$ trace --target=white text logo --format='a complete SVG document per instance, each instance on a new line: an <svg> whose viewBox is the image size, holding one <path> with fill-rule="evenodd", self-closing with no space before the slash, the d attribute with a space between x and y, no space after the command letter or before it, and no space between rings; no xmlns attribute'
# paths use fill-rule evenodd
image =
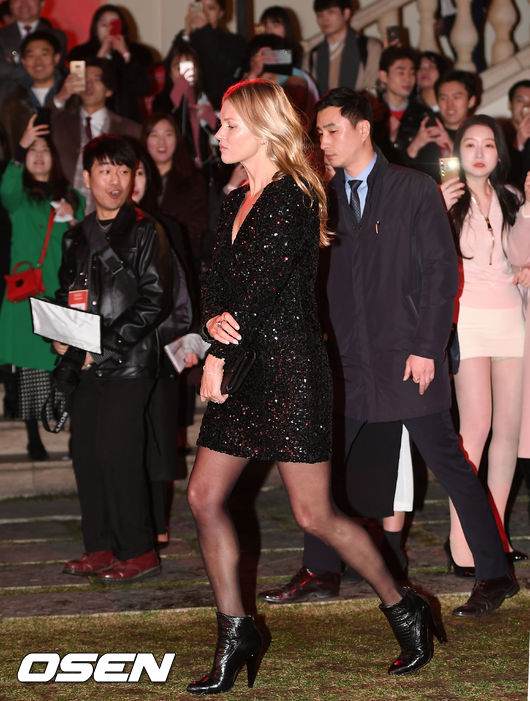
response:
<svg viewBox="0 0 530 701"><path fill-rule="evenodd" d="M171 669L175 654L166 652L159 666L152 653L107 653L99 657L98 653L69 653L62 658L56 653L30 653L23 658L18 671L18 681L23 682L65 682L76 683L85 682L92 678L97 682L130 682L134 683L139 681L144 670L151 682L165 682ZM33 665L41 665L46 664L46 668L33 670ZM132 667L129 672L124 671L127 663L132 663Z"/></svg>

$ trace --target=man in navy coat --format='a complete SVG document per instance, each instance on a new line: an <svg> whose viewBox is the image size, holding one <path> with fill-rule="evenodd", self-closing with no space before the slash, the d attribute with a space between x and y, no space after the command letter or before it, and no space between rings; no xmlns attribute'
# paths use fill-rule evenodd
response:
<svg viewBox="0 0 530 701"><path fill-rule="evenodd" d="M365 423L402 421L422 456L453 501L475 561L476 579L469 601L452 612L459 616L481 616L497 608L519 588L511 573L495 521L484 490L461 449L450 415L451 398L446 352L458 286L457 257L442 199L434 181L424 174L389 164L371 140L372 116L368 99L348 88L338 88L327 93L317 104L317 129L324 154L336 171L329 192L330 227L336 234L329 251L327 291L330 343L337 410L344 422L346 452ZM263 594L269 603L282 603L321 594L318 584L329 547L311 536L305 536L304 567L286 586Z"/></svg>

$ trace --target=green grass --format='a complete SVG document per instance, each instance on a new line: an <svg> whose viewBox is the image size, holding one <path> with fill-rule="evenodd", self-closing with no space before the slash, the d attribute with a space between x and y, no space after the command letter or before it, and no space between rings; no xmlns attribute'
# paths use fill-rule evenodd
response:
<svg viewBox="0 0 530 701"><path fill-rule="evenodd" d="M528 639L530 624L530 592L522 592L503 605L501 610L479 620L460 620L450 615L451 609L463 600L461 596L447 595L440 598L449 643L437 646L433 661L418 673L402 677L389 677L385 671L397 654L397 646L374 599L283 607L259 607L272 635L272 642L264 658L253 691L246 688L246 673L242 672L234 689L222 698L267 701L392 701L452 701L457 698L472 701L520 701L527 697ZM192 698L185 690L186 684L209 670L215 643L215 625L213 609L184 610L83 617L31 618L3 620L1 635L0 700L5 701L61 700L76 701L118 701L127 700L178 701ZM139 684L74 683L20 684L16 677L20 660L30 652L99 652L152 652L159 662L165 652L175 652L176 656L167 682L159 685L143 679Z"/></svg>

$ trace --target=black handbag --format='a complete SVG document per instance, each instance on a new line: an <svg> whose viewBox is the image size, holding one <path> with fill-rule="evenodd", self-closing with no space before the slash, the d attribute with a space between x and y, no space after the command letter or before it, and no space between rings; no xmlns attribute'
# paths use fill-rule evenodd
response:
<svg viewBox="0 0 530 701"><path fill-rule="evenodd" d="M252 367L256 359L256 352L251 349L245 351L241 350L229 366L224 366L223 377L221 385L221 394L226 394L231 395L235 393L239 390Z"/></svg>

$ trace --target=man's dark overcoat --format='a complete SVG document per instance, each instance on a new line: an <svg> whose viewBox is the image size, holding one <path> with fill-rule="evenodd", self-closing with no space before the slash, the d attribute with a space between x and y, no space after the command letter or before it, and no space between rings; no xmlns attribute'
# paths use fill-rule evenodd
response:
<svg viewBox="0 0 530 701"><path fill-rule="evenodd" d="M454 299L458 289L458 269L456 252L442 198L434 181L424 174L390 164L377 149L378 157L368 180L368 194L361 221L356 225L346 197L343 169L339 169L329 185L330 227L336 233L324 263L326 277L331 358L335 376L336 412L356 419L378 422L412 418L436 413L449 408L451 402L446 350L454 312ZM435 378L423 396L419 396L418 385L411 379L403 383L405 363L409 354L435 359Z"/></svg>

